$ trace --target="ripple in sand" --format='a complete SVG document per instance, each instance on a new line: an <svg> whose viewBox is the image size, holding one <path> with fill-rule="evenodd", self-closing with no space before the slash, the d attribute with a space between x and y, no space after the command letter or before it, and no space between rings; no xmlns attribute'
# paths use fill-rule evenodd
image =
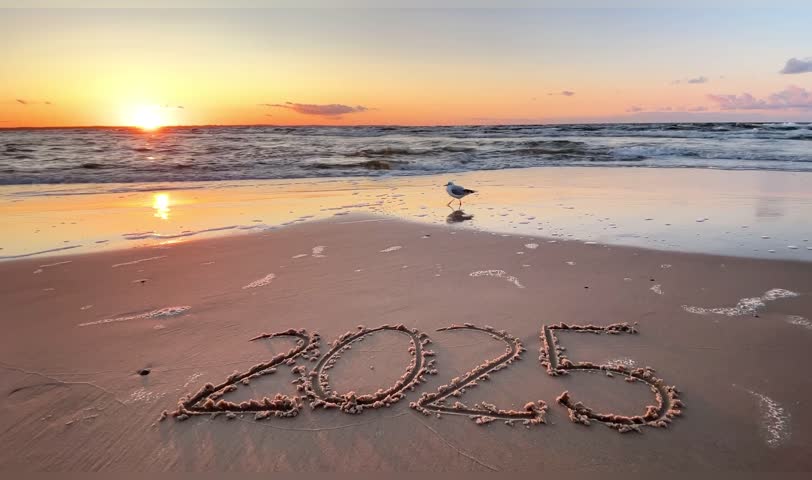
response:
<svg viewBox="0 0 812 480"><path fill-rule="evenodd" d="M711 314L716 314L730 316L739 316L743 315L754 314L761 308L765 306L765 302L783 298L797 297L800 294L783 289L777 288L765 292L763 296L746 298L740 299L735 307L724 307L708 308L684 305L682 307L686 312L702 315Z"/></svg>
<svg viewBox="0 0 812 480"><path fill-rule="evenodd" d="M167 307L135 315L111 318L89 322L82 323L77 326L81 327L120 322L143 319L151 319L174 316L182 314L192 308L189 306L174 306L172 307Z"/></svg>
<svg viewBox="0 0 812 480"><path fill-rule="evenodd" d="M501 278L511 283L519 288L525 288L515 276L507 275L504 270L487 270L483 271L476 271L469 274L469 276L474 277L491 276L489 277Z"/></svg>
<svg viewBox="0 0 812 480"><path fill-rule="evenodd" d="M158 256L141 259L136 260L112 265L112 268L117 268L123 266L133 265L138 264L143 262L152 261L164 258L166 258L166 255L161 255L163 256Z"/></svg>
<svg viewBox="0 0 812 480"><path fill-rule="evenodd" d="M779 403L763 394L746 389L745 390L757 399L762 416L762 427L764 430L767 445L772 448L778 447L791 437L790 427L790 415Z"/></svg>
<svg viewBox="0 0 812 480"><path fill-rule="evenodd" d="M388 253L394 251L396 251L402 248L402 246L391 246L380 251L380 253Z"/></svg>
<svg viewBox="0 0 812 480"><path fill-rule="evenodd" d="M267 285L271 283L271 282L275 277L275 273L270 273L265 276L242 287L244 289L248 289L262 287Z"/></svg>

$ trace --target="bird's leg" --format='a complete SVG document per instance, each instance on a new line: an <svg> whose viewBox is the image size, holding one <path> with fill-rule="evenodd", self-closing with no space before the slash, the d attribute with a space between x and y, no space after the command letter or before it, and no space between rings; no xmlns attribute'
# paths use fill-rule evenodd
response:
<svg viewBox="0 0 812 480"><path fill-rule="evenodd" d="M459 207L460 211L462 207L462 202L460 198L459 200Z"/></svg>
<svg viewBox="0 0 812 480"><path fill-rule="evenodd" d="M447 205L449 208L453 208L451 207L451 203L452 203L454 199L452 197L452 200L447 203Z"/></svg>

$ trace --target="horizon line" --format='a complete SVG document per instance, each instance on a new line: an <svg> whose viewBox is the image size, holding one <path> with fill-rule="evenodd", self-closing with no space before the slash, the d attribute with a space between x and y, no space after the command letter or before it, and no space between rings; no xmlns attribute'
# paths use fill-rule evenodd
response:
<svg viewBox="0 0 812 480"><path fill-rule="evenodd" d="M52 126L16 126L10 127L0 126L0 130L45 130L68 129L127 129L139 131L145 133L157 132L165 129L184 128L261 127L294 128L312 128L316 127L337 128L368 128L372 127L381 128L389 127L396 128L432 128L465 127L521 126L581 125L594 125L598 124L611 125L646 124L726 124L749 123L755 124L806 123L812 123L811 121L775 120L776 121L754 120L700 121L693 120L689 121L629 121L625 122L617 121L526 123L484 123L462 124L346 124L340 125L318 124L206 124L166 125L151 129L144 129L138 126L130 125L74 125Z"/></svg>

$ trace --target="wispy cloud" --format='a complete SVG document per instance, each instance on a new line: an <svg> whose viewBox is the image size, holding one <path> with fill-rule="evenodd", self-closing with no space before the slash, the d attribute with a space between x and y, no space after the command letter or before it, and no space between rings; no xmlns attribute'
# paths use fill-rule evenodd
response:
<svg viewBox="0 0 812 480"><path fill-rule="evenodd" d="M812 57L803 59L791 58L786 62L784 68L779 72L782 74L791 74L812 73Z"/></svg>
<svg viewBox="0 0 812 480"><path fill-rule="evenodd" d="M643 113L666 112L673 112L677 113L684 112L703 112L708 110L708 108L704 106L658 106L646 107L639 105L633 105L625 109L626 113Z"/></svg>
<svg viewBox="0 0 812 480"><path fill-rule="evenodd" d="M31 100L21 99L17 98L19 99L15 99L15 102L22 105L26 106L35 105L51 105L53 104L49 101L35 101Z"/></svg>
<svg viewBox="0 0 812 480"><path fill-rule="evenodd" d="M307 104L288 102L278 104L272 104L270 103L260 104L260 106L275 108L281 108L288 109L303 115L309 115L335 117L346 114L367 112L371 109L362 105L352 106L341 104Z"/></svg>
<svg viewBox="0 0 812 480"><path fill-rule="evenodd" d="M567 90L563 90L565 91L558 92L554 92L548 93L548 96L563 96L570 97L576 95L576 92Z"/></svg>
<svg viewBox="0 0 812 480"><path fill-rule="evenodd" d="M779 92L771 94L766 98L756 98L751 94L746 92L740 95L718 94L714 94L708 95L708 98L716 103L723 110L789 110L793 109L804 110L812 110L812 92L797 86L788 86L787 88Z"/></svg>
<svg viewBox="0 0 812 480"><path fill-rule="evenodd" d="M675 80L671 82L672 85L676 85L684 83L687 84L702 84L707 83L711 80L705 76L698 76L690 78L684 79Z"/></svg>

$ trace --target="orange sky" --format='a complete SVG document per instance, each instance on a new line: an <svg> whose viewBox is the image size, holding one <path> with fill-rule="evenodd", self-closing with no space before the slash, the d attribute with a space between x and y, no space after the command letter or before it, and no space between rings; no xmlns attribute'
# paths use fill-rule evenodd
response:
<svg viewBox="0 0 812 480"><path fill-rule="evenodd" d="M778 74L788 59L812 56L808 26L812 20L810 12L728 12L695 10L680 11L656 10L412 11L388 10L327 11L227 10L6 10L0 18L0 61L3 79L0 83L0 127L149 124L456 124L666 120L812 120L812 101L812 73ZM754 101L720 103L713 95L751 95ZM791 102L779 99L794 85Z"/></svg>

